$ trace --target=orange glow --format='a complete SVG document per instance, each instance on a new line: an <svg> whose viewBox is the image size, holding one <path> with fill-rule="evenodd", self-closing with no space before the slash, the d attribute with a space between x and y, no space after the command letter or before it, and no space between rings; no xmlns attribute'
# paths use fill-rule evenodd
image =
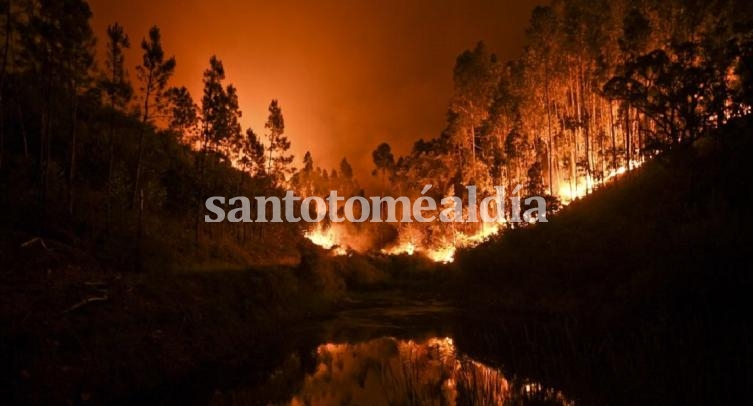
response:
<svg viewBox="0 0 753 406"><path fill-rule="evenodd" d="M390 255L399 255L403 254L412 255L417 252L435 262L447 264L454 261L455 253L458 248L472 248L482 243L492 237L502 232L504 223L484 224L482 228L475 233L469 235L459 231L454 234L454 241L445 242L429 246L418 245L412 241L403 241L387 249L382 249L382 253ZM571 188L571 184L565 183L561 184L559 190L559 196L562 206L566 206L576 200L586 196L590 192L618 178L627 172L627 167L620 167L607 173L602 180L597 180L590 176L579 179L577 188ZM644 164L646 160L635 160L630 163L631 169L635 169ZM533 218L528 221L534 224L537 219Z"/></svg>
<svg viewBox="0 0 753 406"><path fill-rule="evenodd" d="M424 246L418 245L412 241L403 241L389 248L381 250L382 254L393 255L413 255L416 253L425 257L435 262L447 264L453 262L457 248L473 247L487 240L501 231L501 224L484 224L482 228L477 232L473 234L466 234L462 232L456 232L454 235L454 241L445 241L429 246Z"/></svg>
<svg viewBox="0 0 753 406"><path fill-rule="evenodd" d="M390 248L381 250L382 253L388 255L407 255L411 256L417 253L430 259L435 262L442 263L452 263L454 259L455 246L449 245L439 248L432 248L418 247L411 242L407 242L396 245Z"/></svg>
<svg viewBox="0 0 753 406"><path fill-rule="evenodd" d="M454 256L457 248L470 248L478 245L501 232L501 224L497 223L493 224L484 224L480 230L473 234L469 235L461 232L455 234L455 245L448 245L428 250L427 249L426 256L436 262L447 263L452 263L454 260Z"/></svg>
<svg viewBox="0 0 753 406"><path fill-rule="evenodd" d="M392 246L383 249L379 252L388 255L421 255L435 262L446 264L454 262L457 248L472 248L486 241L490 238L502 232L504 228L504 222L489 224L483 224L479 230L474 233L455 232L451 241L443 240L430 245L424 245L418 242L422 240L422 236L409 227L401 231L398 242ZM584 197L590 192L618 178L627 172L627 167L621 167L608 173L600 180L589 177L579 179L577 188L572 189L570 184L565 183L560 185L559 196L564 207L580 198ZM325 230L319 225L313 230L308 232L304 235L315 244L332 251L333 255L346 255L351 248L343 241L348 241L347 232L343 229L336 228L344 226L333 225ZM641 160L632 161L630 165L632 169L640 167L645 161ZM537 219L533 218L528 221L534 224Z"/></svg>
<svg viewBox="0 0 753 406"><path fill-rule="evenodd" d="M312 243L325 249L330 250L333 255L338 256L347 255L348 251L347 247L342 244L339 234L334 225L325 230L320 224L317 224L316 228L305 233L304 237L310 240Z"/></svg>
<svg viewBox="0 0 753 406"><path fill-rule="evenodd" d="M209 2L176 0L90 0L93 15L93 29L99 38L98 46L103 53L106 26L116 21L125 27L133 45L126 55L131 79L135 81L135 65L141 61L140 42L154 23L162 30L166 54L176 56L177 70L169 85L187 86L198 104L202 95L202 74L211 55L217 55L224 63L228 81L238 88L244 129L250 126L262 135L270 99L279 98L285 117L286 130L298 162L309 149L321 167L332 168L346 155L357 173L370 173L373 168L371 152L380 141L387 141L400 153L406 152L419 137L442 132L447 101L452 93L452 82L447 79L459 52L484 39L504 60L516 57L524 45L524 31L531 11L539 1L469 3L461 0L444 1L427 8L423 3L392 0L385 2L280 2L217 0Z"/></svg>
<svg viewBox="0 0 753 406"><path fill-rule="evenodd" d="M568 405L574 404L560 392L536 382L515 377L507 377L499 370L486 365L458 352L451 337L437 337L424 340L399 340L390 336L359 343L347 344L325 343L316 349L317 365L304 379L301 387L289 402L293 405L365 404L404 404L415 403L418 398L421 404L457 404L459 399L472 392L473 399L482 404L519 404L532 399L543 399L547 404Z"/></svg>
<svg viewBox="0 0 753 406"><path fill-rule="evenodd" d="M427 250L425 254L428 258L435 262L447 264L453 262L456 249L454 246L445 246L445 247Z"/></svg>
<svg viewBox="0 0 753 406"><path fill-rule="evenodd" d="M416 249L415 245L411 242L408 242L400 244L388 249L382 249L381 252L388 255L402 255L404 254L412 256L415 253Z"/></svg>
<svg viewBox="0 0 753 406"><path fill-rule="evenodd" d="M610 170L601 180L597 180L590 176L578 178L577 186L570 185L568 182L561 182L559 189L559 197L563 206L567 205L575 200L585 197L588 193L610 182L624 174L628 171L627 167L623 166L614 170ZM631 169L635 169L644 164L645 160L633 160L630 164Z"/></svg>

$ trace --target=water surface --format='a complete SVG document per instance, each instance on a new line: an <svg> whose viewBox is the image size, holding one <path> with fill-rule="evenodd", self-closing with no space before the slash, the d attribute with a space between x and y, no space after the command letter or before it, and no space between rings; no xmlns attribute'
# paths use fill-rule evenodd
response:
<svg viewBox="0 0 753 406"><path fill-rule="evenodd" d="M456 346L453 338L454 310L443 302L430 300L407 300L391 296L354 299L331 320L300 327L297 338L316 337L300 348L290 352L279 366L264 376L261 383L216 391L210 403L217 405L258 404L319 405L557 405L574 405L561 391L524 377L505 375L500 368L490 366L463 353Z"/></svg>

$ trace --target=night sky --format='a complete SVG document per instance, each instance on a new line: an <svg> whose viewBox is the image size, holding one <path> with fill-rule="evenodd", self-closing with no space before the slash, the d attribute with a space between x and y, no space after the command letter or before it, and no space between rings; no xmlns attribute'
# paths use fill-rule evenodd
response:
<svg viewBox="0 0 753 406"><path fill-rule="evenodd" d="M376 2L320 1L316 2L215 0L211 1L183 0L90 0L100 53L105 44L104 33L107 25L116 21L124 25L131 39L130 65L135 66L140 59L139 44L150 26L156 24L161 28L166 51L177 58L178 68L171 84L188 86L198 104L201 97L201 75L213 53L224 62L229 82L238 86L244 128L251 126L258 133L263 132L269 100L279 98L286 120L286 132L292 141L297 163L307 149L312 152L317 165L333 168L344 155L353 163L358 177L367 183L368 174L372 168L371 151L382 141L388 141L399 154L406 153L415 140L437 136L444 126L446 107L452 91L452 69L457 55L481 39L503 60L517 57L521 51L531 10L543 1L415 1L389 0ZM135 82L135 69L130 68L130 77Z"/></svg>

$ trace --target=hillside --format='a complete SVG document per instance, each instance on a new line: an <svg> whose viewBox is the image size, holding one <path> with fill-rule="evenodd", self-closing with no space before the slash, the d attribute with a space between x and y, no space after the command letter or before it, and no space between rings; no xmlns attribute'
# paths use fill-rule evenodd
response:
<svg viewBox="0 0 753 406"><path fill-rule="evenodd" d="M671 404L705 404L744 399L744 384L749 381L753 355L750 318L753 259L750 253L753 163L744 156L752 146L750 120L741 120L697 141L664 154L616 182L571 205L550 219L549 223L507 233L475 249L464 251L458 256L457 271L461 274L456 300L474 320L466 323L484 331L458 340L472 352L492 350L509 367L549 381L587 398L586 403L631 404L662 399Z"/></svg>

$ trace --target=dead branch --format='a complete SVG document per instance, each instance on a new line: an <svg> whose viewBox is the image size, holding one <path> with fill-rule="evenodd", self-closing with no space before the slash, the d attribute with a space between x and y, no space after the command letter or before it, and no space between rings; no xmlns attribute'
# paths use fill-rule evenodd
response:
<svg viewBox="0 0 753 406"><path fill-rule="evenodd" d="M47 250L49 250L49 249L43 240L39 237L36 237L22 244L21 245L22 248L27 248L34 244L35 243L39 242L42 247Z"/></svg>
<svg viewBox="0 0 753 406"><path fill-rule="evenodd" d="M86 298L75 304L66 310L61 313L66 314L74 311L82 307L94 302L100 302L109 300L107 293L102 296L95 296Z"/></svg>

